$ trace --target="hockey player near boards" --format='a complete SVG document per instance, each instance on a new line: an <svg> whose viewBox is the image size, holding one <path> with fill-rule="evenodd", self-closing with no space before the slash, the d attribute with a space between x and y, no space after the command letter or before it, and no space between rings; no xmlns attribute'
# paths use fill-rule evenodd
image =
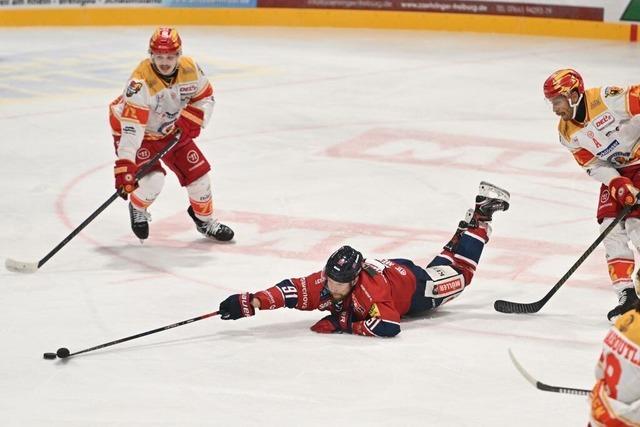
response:
<svg viewBox="0 0 640 427"><path fill-rule="evenodd" d="M597 219L603 230L610 224L624 206L636 204L640 183L640 85L626 87L608 86L585 89L583 80L579 73L571 69L561 69L550 75L543 85L544 96L552 103L553 112L560 117L558 128L561 144L569 150L579 165L593 178L601 183ZM608 312L607 317L612 320L631 308L638 299L632 278L635 265L633 252L629 245L630 241L636 248L640 248L640 209L635 209L608 234L604 241L607 263L612 285L618 297L618 305Z"/></svg>
<svg viewBox="0 0 640 427"><path fill-rule="evenodd" d="M434 258L425 269L406 259L364 259L362 254L349 246L343 246L330 256L323 270L301 278L286 279L272 287L254 294L246 292L229 296L218 306L221 319L234 320L255 315L255 309L270 310L285 307L308 311L317 309L331 313L312 326L311 330L320 333L342 332L368 336L392 337L400 332L400 320L402 316L420 314L436 308L458 296L471 282L484 247L490 236L492 215L497 211L506 211L509 207L509 192L486 182L481 182L475 208L468 211L464 221L460 221L457 231L438 256Z"/></svg>
<svg viewBox="0 0 640 427"><path fill-rule="evenodd" d="M590 396L591 404L591 427L629 427L640 426L640 301L637 301L634 308L621 315L607 334L603 342L603 349L596 368L596 383Z"/></svg>
<svg viewBox="0 0 640 427"><path fill-rule="evenodd" d="M179 142L162 158L162 162L176 175L181 185L186 188L189 199L188 215L192 218L199 232L209 238L221 241L232 240L234 233L230 228L218 222L213 216L214 211L209 173L210 165L194 141L209 121L214 105L213 88L201 69L191 57L182 56L182 40L174 28L159 27L153 34L149 42L149 58L142 61L133 72L123 92L110 106L110 119L117 158L114 169L116 189L126 198L130 199L129 208L132 231L142 241L148 238L150 215L147 210L163 189L166 172L159 161L136 185L135 176L138 168L166 146L175 136L179 135Z"/></svg>

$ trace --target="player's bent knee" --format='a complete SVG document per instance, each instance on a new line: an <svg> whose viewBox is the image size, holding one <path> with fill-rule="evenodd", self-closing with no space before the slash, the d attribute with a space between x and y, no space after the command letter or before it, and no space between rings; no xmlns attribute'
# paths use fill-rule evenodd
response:
<svg viewBox="0 0 640 427"><path fill-rule="evenodd" d="M437 298L446 298L459 293L465 288L466 282L463 274L451 266L442 265L440 266L433 266L425 269L429 278L426 283L425 294L426 297Z"/></svg>
<svg viewBox="0 0 640 427"><path fill-rule="evenodd" d="M140 179L140 185L146 187L155 192L159 193L162 189L164 185L165 180L165 176L163 172L159 171L154 171L149 173Z"/></svg>

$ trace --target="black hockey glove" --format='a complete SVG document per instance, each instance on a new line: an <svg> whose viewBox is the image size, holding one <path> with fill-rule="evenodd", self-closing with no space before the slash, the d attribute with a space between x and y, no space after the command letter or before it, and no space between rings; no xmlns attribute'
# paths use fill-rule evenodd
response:
<svg viewBox="0 0 640 427"><path fill-rule="evenodd" d="M236 294L230 296L220 303L219 310L220 317L224 320L236 320L245 317L249 317L255 315L255 310L251 303L254 294L248 293Z"/></svg>

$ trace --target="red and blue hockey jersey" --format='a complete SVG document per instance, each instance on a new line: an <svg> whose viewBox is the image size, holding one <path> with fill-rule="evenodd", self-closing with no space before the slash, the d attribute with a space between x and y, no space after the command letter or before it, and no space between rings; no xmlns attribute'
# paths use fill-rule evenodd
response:
<svg viewBox="0 0 640 427"><path fill-rule="evenodd" d="M411 269L395 261L400 260L366 260L353 289L347 298L339 302L333 301L329 292L325 287L326 278L323 271L316 272L306 277L287 279L268 289L258 292L253 296L260 300L262 310L286 307L301 310L317 310L327 311L340 316L345 310L352 320L351 329L352 334L374 336L394 336L400 332L400 317L409 311L416 288L416 278ZM408 259L402 261L411 263Z"/></svg>

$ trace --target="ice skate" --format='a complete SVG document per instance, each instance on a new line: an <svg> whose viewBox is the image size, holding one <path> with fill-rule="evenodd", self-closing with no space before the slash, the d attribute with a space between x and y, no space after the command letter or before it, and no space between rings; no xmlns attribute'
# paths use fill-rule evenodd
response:
<svg viewBox="0 0 640 427"><path fill-rule="evenodd" d="M475 211L473 217L472 222L491 222L493 213L499 211L504 211L508 210L509 206L510 195L508 191L489 183L485 181L480 181L478 195L476 196Z"/></svg>
<svg viewBox="0 0 640 427"><path fill-rule="evenodd" d="M607 316L608 320L613 322L619 316L623 314L627 311L632 309L638 300L638 295L633 287L629 287L622 290L619 295L619 304L614 308L608 312Z"/></svg>
<svg viewBox="0 0 640 427"><path fill-rule="evenodd" d="M442 248L450 252L454 252L459 240L462 233L468 229L470 224L469 224L473 217L474 209L469 209L465 215L465 219L460 221L457 229L451 240Z"/></svg>
<svg viewBox="0 0 640 427"><path fill-rule="evenodd" d="M234 233L232 229L225 225L220 223L216 220L207 221L203 221L196 217L191 205L188 209L188 213L196 225L198 231L206 237L218 241L230 241L234 237Z"/></svg>
<svg viewBox="0 0 640 427"><path fill-rule="evenodd" d="M134 234L139 238L141 243L144 243L144 240L148 238L149 234L149 227L148 222L151 221L151 216L146 210L140 210L136 208L129 202L129 210L131 223L131 227Z"/></svg>

